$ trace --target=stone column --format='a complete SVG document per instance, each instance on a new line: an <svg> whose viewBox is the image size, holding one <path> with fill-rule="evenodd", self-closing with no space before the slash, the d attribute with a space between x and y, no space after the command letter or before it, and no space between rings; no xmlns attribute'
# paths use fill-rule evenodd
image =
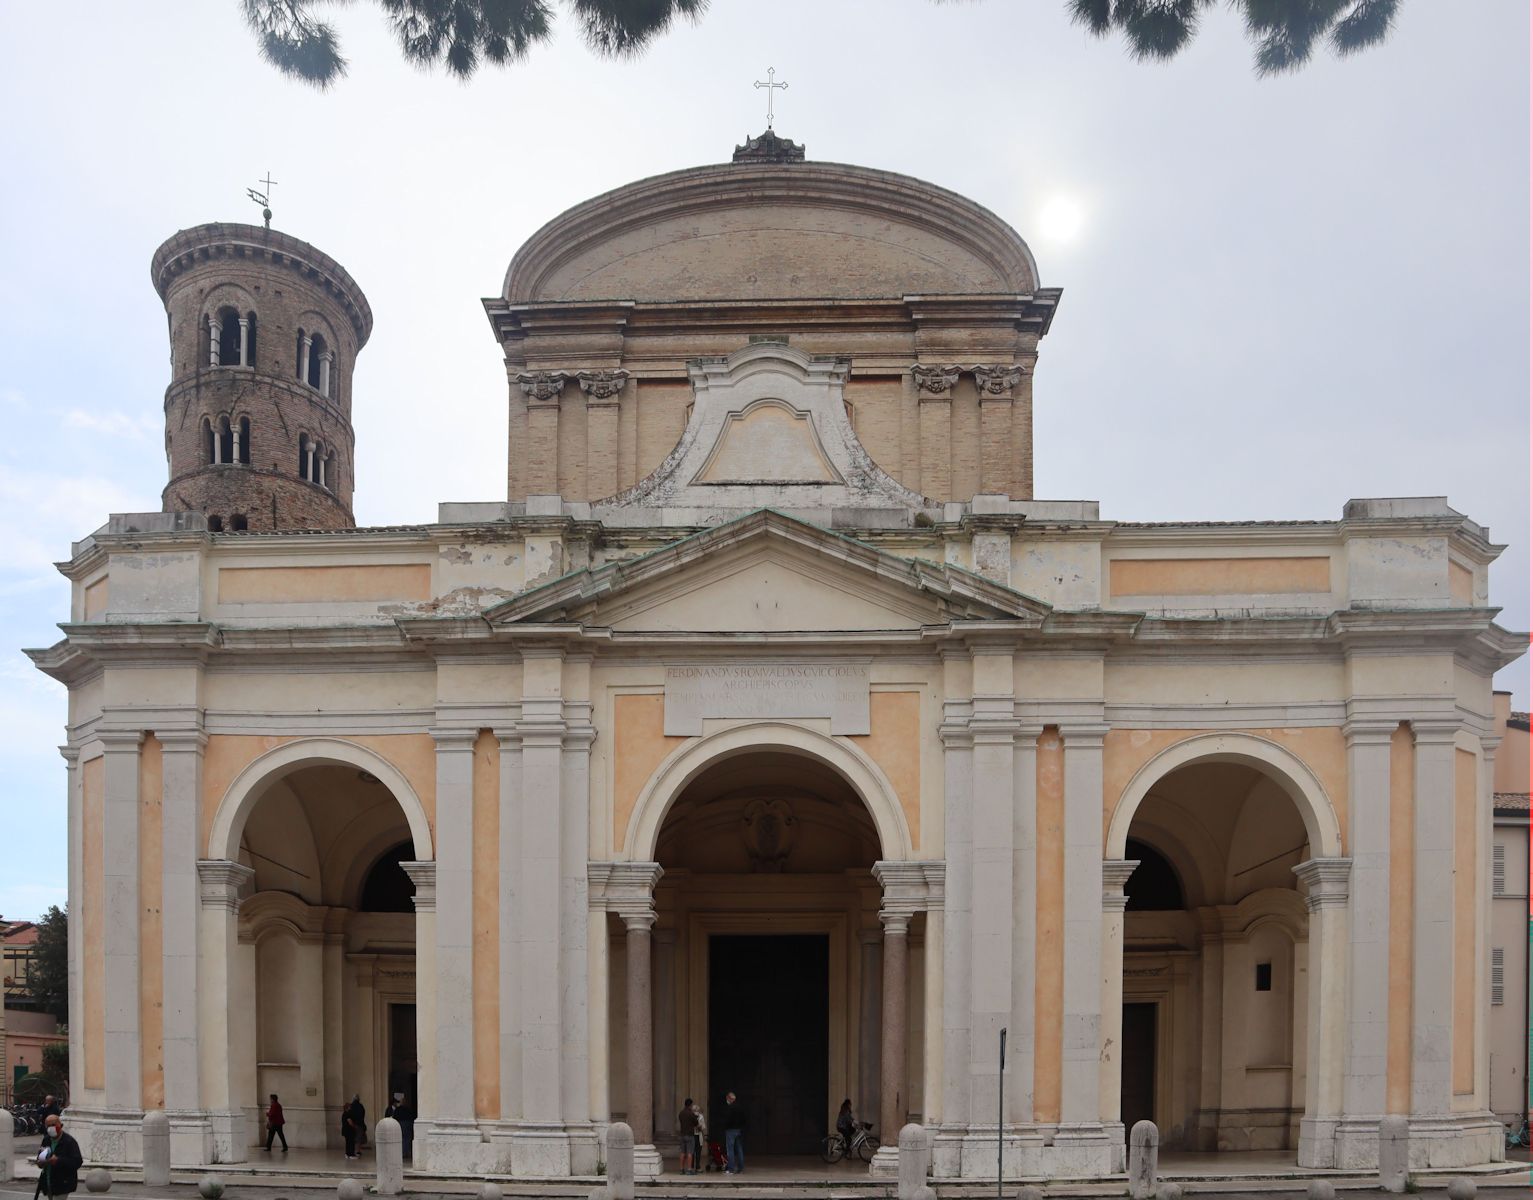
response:
<svg viewBox="0 0 1533 1200"><path fill-rule="evenodd" d="M677 935L675 929L653 929L653 972L654 986L652 1012L654 1078L652 1115L656 1126L656 1145L660 1145L662 1129L666 1134L664 1141L668 1144L682 1097L678 1094L676 1078L677 1059L676 1046L676 975L675 968Z"/></svg>
<svg viewBox="0 0 1533 1200"><path fill-rule="evenodd" d="M1125 886L1139 862L1135 860L1104 860L1102 864L1102 1048L1098 1083L1101 1121L1112 1128L1109 1137L1116 1144L1122 1143L1121 1088L1121 1064L1124 933L1124 915L1127 901Z"/></svg>
<svg viewBox="0 0 1533 1200"><path fill-rule="evenodd" d="M909 1037L908 998L909 925L915 914L924 908L927 889L925 863L881 861L874 864L874 874L884 890L879 914L883 929L881 998L880 1101L878 1133L883 1144L872 1162L873 1174L896 1174L898 1167L898 1148L892 1133L902 1127L909 1105L906 1073Z"/></svg>
<svg viewBox="0 0 1533 1200"><path fill-rule="evenodd" d="M1390 767L1391 739L1399 724L1396 719L1350 716L1343 728L1347 749L1349 811L1348 828L1352 860L1342 953L1345 957L1344 1032L1339 1049L1343 1064L1340 1119L1331 1129L1315 1125L1305 1142L1309 1165L1320 1167L1370 1166L1376 1163L1379 1121L1385 1111L1388 1046L1391 799ZM1328 1131L1334 1142L1328 1154L1325 1143Z"/></svg>
<svg viewBox="0 0 1533 1200"><path fill-rule="evenodd" d="M1016 490L1011 494L1016 498L1033 498L1033 446L1032 442L1033 380L1036 357L1035 351L1037 334L1023 336L1022 341L1024 346L1031 342L1032 348L1019 353L1022 375L1014 392L1011 438Z"/></svg>
<svg viewBox="0 0 1533 1200"><path fill-rule="evenodd" d="M139 836L140 795L139 786L141 731L116 730L97 733L104 749L103 858L104 869L103 918L105 1022L104 1030L105 1106L110 1115L131 1122L131 1137L136 1140L141 1132L141 1090Z"/></svg>
<svg viewBox="0 0 1533 1200"><path fill-rule="evenodd" d="M517 381L526 395L528 429L526 458L527 464L527 490L529 495L554 495L560 493L557 473L560 397L567 378L563 371L533 371L517 375Z"/></svg>
<svg viewBox="0 0 1533 1200"><path fill-rule="evenodd" d="M1016 495L1012 432L1014 387L1022 378L1022 368L1004 364L980 365L972 368L980 409L980 491L989 494Z"/></svg>
<svg viewBox="0 0 1533 1200"><path fill-rule="evenodd" d="M586 398L587 414L587 446L586 450L587 498L594 500L611 496L619 492L618 459L620 396L629 374L622 370L580 371L576 377Z"/></svg>
<svg viewBox="0 0 1533 1200"><path fill-rule="evenodd" d="M216 315L210 315L208 319L210 338L209 366L215 368L221 365L220 360L221 356L220 337L221 332L219 323Z"/></svg>
<svg viewBox="0 0 1533 1200"><path fill-rule="evenodd" d="M1112 1151L1101 1124L1099 1088L1103 998L1102 989L1103 884L1102 849L1103 742L1107 727L1101 725L1062 725L1064 748L1064 935L1061 1120L1054 1147L1056 1165L1077 1172L1107 1172L1111 1167Z"/></svg>
<svg viewBox="0 0 1533 1200"><path fill-rule="evenodd" d="M301 383L307 384L309 377L310 358L312 343L312 337L304 334L300 339L300 350L298 374Z"/></svg>
<svg viewBox="0 0 1533 1200"><path fill-rule="evenodd" d="M239 366L244 367L250 366L249 353L249 318L241 315L238 319L239 329Z"/></svg>
<svg viewBox="0 0 1533 1200"><path fill-rule="evenodd" d="M612 863L607 884L608 907L622 918L626 931L626 1023L628 1054L627 1124L632 1128L635 1144L635 1170L640 1176L657 1177L662 1164L654 1143L653 1122L654 1087L651 952L651 930L656 918L653 902L653 889L663 872L657 862Z"/></svg>
<svg viewBox="0 0 1533 1200"><path fill-rule="evenodd" d="M952 458L951 441L951 412L952 390L960 375L960 367L917 365L912 369L918 392L921 471L919 492L936 500L953 500L951 477Z"/></svg>
<svg viewBox="0 0 1533 1200"><path fill-rule="evenodd" d="M1012 913L1012 989L1008 1044L1007 1106L1013 1122L1030 1126L1034 1123L1036 933L1037 929L1037 741L1044 727L1034 724L1017 727L1013 758ZM1031 1174L1041 1139L1030 1127L1021 1134L1022 1150L1019 1173Z"/></svg>
<svg viewBox="0 0 1533 1200"><path fill-rule="evenodd" d="M1213 1151L1218 1149L1218 1128L1221 1094L1223 1050L1223 1000L1225 933L1225 907L1207 906L1195 910L1194 914L1198 922L1201 972L1199 980L1200 1008L1197 1126L1192 1136L1193 1148L1199 1151Z"/></svg>
<svg viewBox="0 0 1533 1200"><path fill-rule="evenodd" d="M957 697L968 696L967 656L955 651L943 651L945 701L943 722L939 730L943 744L945 852L946 856L941 1033L943 1052L942 1119L934 1140L933 1169L937 1178L955 1178L961 1174L963 1141L971 1120L970 1092L973 817L972 800L973 737L969 725L972 702Z"/></svg>
<svg viewBox="0 0 1533 1200"><path fill-rule="evenodd" d="M435 959L430 976L417 970L418 991L435 990L435 1023L418 1031L435 1042L437 1078L450 1084L437 1090L432 1139L480 1142L474 1107L475 1067L473 1036L473 753L477 728L437 728L430 730L435 746L436 782L435 861ZM464 1152L452 1148L445 1152L448 1156Z"/></svg>
<svg viewBox="0 0 1533 1200"><path fill-rule="evenodd" d="M860 951L859 976L859 1018L858 1089L855 1101L857 1112L868 1111L875 1095L880 1095L881 1058L882 967L881 963L882 937L877 929L865 929L858 932Z"/></svg>
<svg viewBox="0 0 1533 1200"><path fill-rule="evenodd" d="M332 352L327 349L320 354L319 390L323 396L330 397L330 387L331 369L333 358Z"/></svg>
<svg viewBox="0 0 1533 1200"><path fill-rule="evenodd" d="M208 738L199 730L158 730L156 735L163 748L162 856L163 1001L163 1060L166 1113L169 1123L171 1161L178 1165L199 1165L213 1162L212 1128L204 1113L200 1085L198 935L200 888L197 864L200 857L199 823L202 793L202 755Z"/></svg>
<svg viewBox="0 0 1533 1200"><path fill-rule="evenodd" d="M416 1002L418 1074L417 1081L418 1106L415 1143L419 1166L430 1166L430 1135L435 1125L438 1094L438 1089L437 1040L431 1033L438 1025L436 1003L439 990L433 983L436 972L436 893L437 863L433 861L412 861L400 863L414 886L413 900L416 916Z"/></svg>
<svg viewBox="0 0 1533 1200"><path fill-rule="evenodd" d="M594 1174L602 1149L591 1116L590 1081L589 951L590 771L590 748L597 734L591 720L590 683L591 655L564 654L562 707L565 724L560 767L559 884L560 915L559 946L559 986L562 994L560 1059L562 1113L569 1150L571 1174Z"/></svg>
<svg viewBox="0 0 1533 1200"><path fill-rule="evenodd" d="M495 728L494 733L500 746L500 809L498 859L499 974L500 1070L501 1118L512 1123L522 1115L522 1085L521 970L520 965L523 875L521 836L524 823L522 740L517 727ZM503 1142L496 1159L509 1164L513 1156L507 1132L495 1139Z"/></svg>
<svg viewBox="0 0 1533 1200"><path fill-rule="evenodd" d="M83 819L79 746L68 745L58 748L67 765L67 895L68 911L76 916L77 922L82 922L83 906ZM86 1093L84 1083L84 1066L83 933L67 939L68 1012L70 1056L69 1084L71 1096L78 1098L77 1103L83 1103Z"/></svg>
<svg viewBox="0 0 1533 1200"><path fill-rule="evenodd" d="M1419 1118L1443 1117L1452 1111L1453 951L1455 773L1454 769L1456 722L1418 721L1413 723L1416 740L1415 769L1413 985L1412 989L1411 1116L1413 1142L1418 1137Z"/></svg>
<svg viewBox="0 0 1533 1200"><path fill-rule="evenodd" d="M1343 1105L1347 1026L1346 995L1348 899L1352 860L1347 858L1311 858L1293 869L1304 887L1309 916L1306 1074L1305 1110L1300 1129L1299 1162L1300 1166L1334 1167L1335 1127Z"/></svg>
<svg viewBox="0 0 1533 1200"><path fill-rule="evenodd" d="M241 891L254 879L253 869L227 860L199 860L196 865L199 887L200 912L198 942L198 1013L201 1093L212 1124L215 1158L217 1162L245 1162L249 1141L242 1110L244 1099L234 1088L234 1051L230 1013L237 999L233 988L237 945L237 917ZM248 1005L249 997L237 998Z"/></svg>

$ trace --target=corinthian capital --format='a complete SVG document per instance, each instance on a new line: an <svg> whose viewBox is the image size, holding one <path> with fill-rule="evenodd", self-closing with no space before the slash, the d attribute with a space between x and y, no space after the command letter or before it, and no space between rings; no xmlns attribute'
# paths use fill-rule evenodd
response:
<svg viewBox="0 0 1533 1200"><path fill-rule="evenodd" d="M1013 389L1023 376L1024 372L1021 367L999 364L994 365L976 365L969 368L975 380L976 387L981 397L1010 397Z"/></svg>
<svg viewBox="0 0 1533 1200"><path fill-rule="evenodd" d="M557 400L565 385L567 376L565 372L534 371L517 375L517 381L529 398L539 401Z"/></svg>
<svg viewBox="0 0 1533 1200"><path fill-rule="evenodd" d="M912 370L918 392L945 395L949 393L958 380L962 368L958 366L945 366L915 365Z"/></svg>
<svg viewBox="0 0 1533 1200"><path fill-rule="evenodd" d="M593 399L600 400L610 399L620 392L629 376L625 370L602 370L598 371L581 371L576 376L582 391Z"/></svg>

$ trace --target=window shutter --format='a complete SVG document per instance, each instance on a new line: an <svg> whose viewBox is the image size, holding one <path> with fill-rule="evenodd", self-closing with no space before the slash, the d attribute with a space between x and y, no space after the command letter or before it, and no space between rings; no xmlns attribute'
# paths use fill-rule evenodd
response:
<svg viewBox="0 0 1533 1200"><path fill-rule="evenodd" d="M1504 1004L1504 948L1493 948L1491 959L1491 1002L1493 1006L1499 1006Z"/></svg>
<svg viewBox="0 0 1533 1200"><path fill-rule="evenodd" d="M1493 846L1492 871L1492 885L1493 895L1502 896L1506 894L1506 847L1504 843L1498 843Z"/></svg>

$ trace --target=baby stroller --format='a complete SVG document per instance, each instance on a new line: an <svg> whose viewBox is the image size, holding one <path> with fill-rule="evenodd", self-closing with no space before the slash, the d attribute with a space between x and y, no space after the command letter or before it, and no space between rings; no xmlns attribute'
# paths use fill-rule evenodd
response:
<svg viewBox="0 0 1533 1200"><path fill-rule="evenodd" d="M725 1153L722 1144L715 1140L709 1140L707 1148L707 1155L704 1169L710 1171L724 1171L727 1164Z"/></svg>

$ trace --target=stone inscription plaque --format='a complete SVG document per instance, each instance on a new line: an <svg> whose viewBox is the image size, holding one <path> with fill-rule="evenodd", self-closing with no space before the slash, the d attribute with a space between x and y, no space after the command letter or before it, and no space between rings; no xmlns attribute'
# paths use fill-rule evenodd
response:
<svg viewBox="0 0 1533 1200"><path fill-rule="evenodd" d="M864 663L805 664L799 663L713 664L668 667L666 673L664 725L665 736L700 736L704 718L753 719L794 718L830 718L832 734L853 736L869 734L869 666Z"/></svg>

